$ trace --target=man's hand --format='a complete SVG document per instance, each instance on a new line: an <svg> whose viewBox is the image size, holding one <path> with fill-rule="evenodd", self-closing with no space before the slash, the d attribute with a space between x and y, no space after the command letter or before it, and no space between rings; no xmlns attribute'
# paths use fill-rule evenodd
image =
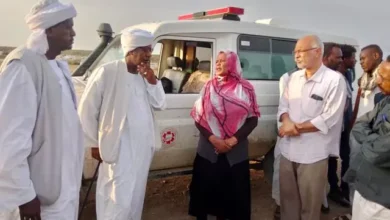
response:
<svg viewBox="0 0 390 220"><path fill-rule="evenodd" d="M155 75L153 70L152 70L148 64L142 63L141 64L137 66L137 70L150 84L155 85L157 84L157 79Z"/></svg>
<svg viewBox="0 0 390 220"><path fill-rule="evenodd" d="M215 148L216 153L226 153L230 151L231 149L232 148L228 146L225 142L225 141L213 135L209 138L209 140L213 145Z"/></svg>
<svg viewBox="0 0 390 220"><path fill-rule="evenodd" d="M299 136L300 134L295 124L290 120L285 120L279 130L279 135L280 137L289 136Z"/></svg>
<svg viewBox="0 0 390 220"><path fill-rule="evenodd" d="M91 148L91 155L92 157L100 162L102 162L102 160L100 156L99 149L100 148L95 147L93 148Z"/></svg>
<svg viewBox="0 0 390 220"><path fill-rule="evenodd" d="M41 220L41 215L40 204L41 206L39 199L36 197L31 201L27 203L20 206L19 205L20 216L21 220Z"/></svg>
<svg viewBox="0 0 390 220"><path fill-rule="evenodd" d="M319 131L319 129L313 125L310 121L306 121L306 122L298 124L295 124L295 125L297 129L300 134L304 133L308 133L315 132Z"/></svg>

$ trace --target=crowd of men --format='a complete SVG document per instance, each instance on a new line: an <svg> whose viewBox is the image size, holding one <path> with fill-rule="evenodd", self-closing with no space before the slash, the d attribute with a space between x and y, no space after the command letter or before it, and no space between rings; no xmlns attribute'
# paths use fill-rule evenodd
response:
<svg viewBox="0 0 390 220"><path fill-rule="evenodd" d="M298 70L293 70L283 75L280 80L280 90L281 96L278 116L280 120L279 129L279 137L276 145L272 196L277 204L274 219L319 219L320 213L329 213L329 207L327 198L344 207L349 207L353 204L352 212L333 218L337 220L352 219L388 219L390 215L390 199L386 199L390 169L386 164L390 162L389 141L386 132L390 125L387 119L388 110L386 107L388 91L388 67L390 63L390 59L382 61L383 53L379 45L368 45L360 50L360 63L364 73L358 80L357 96L356 100L352 100L353 88L356 49L350 45L341 45L329 42L323 44L316 36L311 36L299 40L294 52ZM339 185L339 179L337 174L338 158L341 159L341 179ZM329 193L326 182L326 178L330 186Z"/></svg>
<svg viewBox="0 0 390 220"><path fill-rule="evenodd" d="M166 103L163 87L148 64L151 57L153 37L148 31L138 29L122 32L121 43L125 59L112 62L99 67L89 80L85 91L78 107L69 69L67 63L55 59L62 51L71 49L75 35L73 28L73 19L78 14L72 4L62 4L57 0L40 0L26 17L26 23L32 32L25 46L19 47L9 54L0 67L0 220L76 220L78 216L79 198L85 145L91 147L94 158L104 162L99 171L96 212L98 220L110 219L123 220L141 220L148 170L154 154L161 145L152 111L165 109ZM300 38L293 52L297 68L283 75L280 81L280 102L277 116L279 135L275 151L275 167L272 195L278 205L274 219L293 220L319 220L322 212L329 212L328 198L345 207L352 207L352 212L334 219L390 219L390 97L390 59L384 60L381 48L376 45L369 45L360 50L360 63L364 73L359 79L355 79L356 50L353 46L322 42L317 36L311 35ZM341 159L341 181L337 176L338 158ZM358 87L353 89L352 82L358 80ZM356 89L358 94L355 101L352 94ZM328 194L327 183L331 186Z"/></svg>

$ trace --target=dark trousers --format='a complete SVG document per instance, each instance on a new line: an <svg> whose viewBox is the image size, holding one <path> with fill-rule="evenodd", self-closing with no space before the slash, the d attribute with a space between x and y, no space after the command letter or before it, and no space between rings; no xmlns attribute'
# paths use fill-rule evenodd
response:
<svg viewBox="0 0 390 220"><path fill-rule="evenodd" d="M341 136L340 145L340 157L342 161L341 166L341 177L343 177L349 167L350 156L349 135L349 131L345 131L347 132L342 132ZM338 185L339 179L337 175L337 157L331 157L329 158L328 169L328 181L330 185L330 190L333 191L338 191L339 187ZM344 195L345 192L347 196L348 195L348 191L349 189L348 184L343 181L341 181L341 185L340 187Z"/></svg>

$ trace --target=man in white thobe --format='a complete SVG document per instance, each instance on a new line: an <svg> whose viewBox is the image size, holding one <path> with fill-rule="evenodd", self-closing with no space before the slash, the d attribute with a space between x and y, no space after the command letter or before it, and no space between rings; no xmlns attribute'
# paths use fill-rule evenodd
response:
<svg viewBox="0 0 390 220"><path fill-rule="evenodd" d="M122 31L121 42L125 57L124 59L105 64L96 70L89 80L85 91L80 101L79 115L84 129L87 147L92 147L92 155L97 159L103 161L99 171L96 193L96 211L98 220L141 220L148 173L155 150L161 146L159 135L157 131L153 115L153 109L164 109L166 104L165 95L161 82L157 80L149 64L151 57L153 38L152 34L143 30L136 29Z"/></svg>
<svg viewBox="0 0 390 220"><path fill-rule="evenodd" d="M277 137L277 140L274 151L274 160L273 171L274 169L272 184L272 197L274 200L277 206L274 213L274 219L280 219L280 199L279 178L279 169L281 154L279 145L280 139L280 137ZM284 91L284 89L288 82L290 75L299 69L295 68L294 69L282 75L279 80L279 89L280 97L281 97ZM279 129L281 126L281 122L277 121L277 128Z"/></svg>
<svg viewBox="0 0 390 220"><path fill-rule="evenodd" d="M55 0L43 0L36 4L26 18L27 25L32 31L26 45L20 47L11 52L4 61L0 68L0 198L0 220L27 220L31 219L54 220L76 220L78 212L79 192L81 184L83 161L83 139L81 126L77 113L75 95L67 62L54 59L63 51L71 49L75 33L73 29L73 19L77 13L74 7L70 4L63 4Z"/></svg>

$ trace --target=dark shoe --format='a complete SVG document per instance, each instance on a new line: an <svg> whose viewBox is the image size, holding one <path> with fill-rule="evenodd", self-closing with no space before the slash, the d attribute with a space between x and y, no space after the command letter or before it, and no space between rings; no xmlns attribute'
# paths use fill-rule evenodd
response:
<svg viewBox="0 0 390 220"><path fill-rule="evenodd" d="M350 196L349 190L344 190L342 191L342 195L351 205Z"/></svg>
<svg viewBox="0 0 390 220"><path fill-rule="evenodd" d="M344 198L351 203L350 198L350 192L349 187L347 183L342 182L341 187L340 185L341 195L343 195Z"/></svg>
<svg viewBox="0 0 390 220"><path fill-rule="evenodd" d="M351 206L350 203L344 196L340 191L331 191L330 193L329 191L328 198L336 203L337 203L342 206L348 208Z"/></svg>
<svg viewBox="0 0 390 220"><path fill-rule="evenodd" d="M281 216L280 210L280 206L276 206L276 208L274 212L274 220L280 220Z"/></svg>
<svg viewBox="0 0 390 220"><path fill-rule="evenodd" d="M328 214L330 212L330 208L329 207L325 207L323 204L321 207L321 212L324 214Z"/></svg>

